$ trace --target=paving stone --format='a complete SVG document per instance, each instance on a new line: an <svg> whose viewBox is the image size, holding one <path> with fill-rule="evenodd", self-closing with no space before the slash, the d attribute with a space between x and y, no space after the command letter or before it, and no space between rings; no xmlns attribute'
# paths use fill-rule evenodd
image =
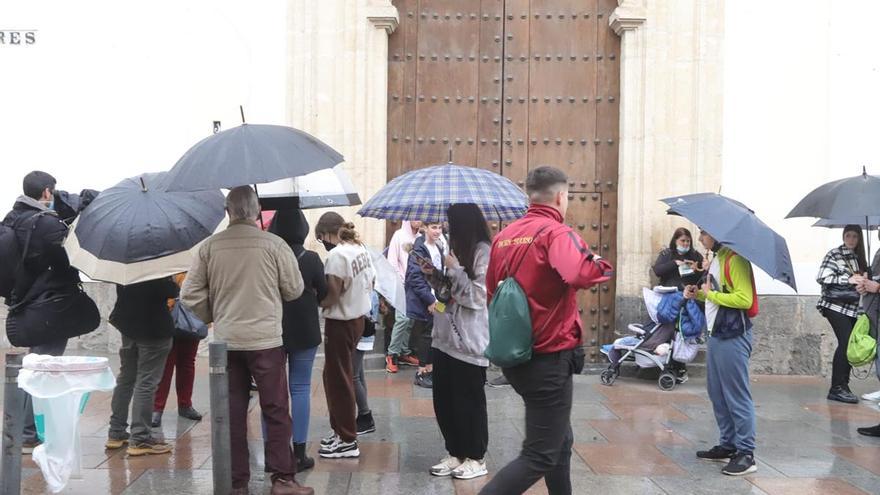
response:
<svg viewBox="0 0 880 495"><path fill-rule="evenodd" d="M790 447L775 447L760 450L757 454L762 460L778 471L789 477L813 477L817 478L834 477L868 477L873 476L871 472L858 466L827 450L820 448L794 448Z"/></svg>
<svg viewBox="0 0 880 495"><path fill-rule="evenodd" d="M808 478L788 479L775 478L775 479L755 478L750 481L770 495L824 495L828 494L841 495L868 495L868 493L841 479Z"/></svg>
<svg viewBox="0 0 880 495"><path fill-rule="evenodd" d="M769 495L745 479L726 476L717 471L713 474L694 475L687 477L659 476L652 476L651 480L657 485L668 493L676 495Z"/></svg>

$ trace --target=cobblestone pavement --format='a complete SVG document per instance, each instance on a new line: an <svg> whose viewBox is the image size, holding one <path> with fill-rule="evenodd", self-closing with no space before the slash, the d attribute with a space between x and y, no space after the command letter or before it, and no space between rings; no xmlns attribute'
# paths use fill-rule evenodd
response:
<svg viewBox="0 0 880 495"><path fill-rule="evenodd" d="M771 494L880 494L880 439L858 436L856 427L880 423L880 411L875 404L848 405L826 402L827 380L819 377L753 376L758 418L758 473L741 479L722 476L719 464L696 461L694 451L714 445L717 435L703 380L694 378L671 393L658 390L656 382L621 377L613 387L603 387L595 376L577 376L572 420L576 437L572 477L576 493L623 494ZM405 368L395 376L379 371L367 372L369 395L378 431L362 437L360 460L318 460L315 468L297 477L320 494L476 494L487 479L463 481L432 477L426 470L446 454L433 415L430 391L411 386L413 370ZM63 494L211 494L210 426L207 420L197 423L177 417L172 397L160 433L176 446L172 455L129 458L121 451L104 451L108 420L110 393L94 393L81 421L85 469L82 479L72 480ZM524 412L520 398L509 388L487 389L490 424L489 467L491 475L517 455L523 436ZM263 476L258 404L253 404L249 425L252 465L252 493L268 493L269 486ZM319 370L315 370L309 450L315 456L317 440L329 429ZM32 460L24 458L23 494L49 493ZM207 360L199 358L194 404L198 410L208 413ZM863 381L853 380L852 389L857 395L880 387L875 378ZM547 493L541 481L527 493Z"/></svg>

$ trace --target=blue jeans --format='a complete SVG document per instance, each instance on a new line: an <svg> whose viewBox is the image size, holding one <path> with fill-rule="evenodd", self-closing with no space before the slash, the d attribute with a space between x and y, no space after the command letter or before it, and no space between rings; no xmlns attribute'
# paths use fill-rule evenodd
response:
<svg viewBox="0 0 880 495"><path fill-rule="evenodd" d="M288 372L288 383L291 405L292 443L306 443L308 436L310 409L311 381L313 365L319 345L312 348L300 350L287 350ZM268 434L265 419L261 416L261 424L264 437Z"/></svg>
<svg viewBox="0 0 880 495"><path fill-rule="evenodd" d="M749 361L752 349L752 330L748 329L743 335L729 339L710 337L708 341L707 360L707 388L720 434L719 445L728 448L733 448L740 452L753 453L755 448L755 411L750 389L749 374Z"/></svg>
<svg viewBox="0 0 880 495"><path fill-rule="evenodd" d="M312 370L318 346L308 349L292 351L288 350L288 379L291 402L292 430L293 443L306 443L308 435L310 410L311 380Z"/></svg>

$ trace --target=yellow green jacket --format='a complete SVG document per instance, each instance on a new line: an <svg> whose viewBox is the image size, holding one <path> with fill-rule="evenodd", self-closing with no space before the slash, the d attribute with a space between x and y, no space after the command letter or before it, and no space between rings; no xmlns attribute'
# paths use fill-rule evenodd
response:
<svg viewBox="0 0 880 495"><path fill-rule="evenodd" d="M711 291L707 294L699 293L698 298L703 301L708 300L720 306L736 309L748 310L753 304L753 291L750 262L727 247L722 247L716 254L716 258L719 264L719 282L723 291ZM727 258L730 258L730 275L732 287L728 284L724 269Z"/></svg>

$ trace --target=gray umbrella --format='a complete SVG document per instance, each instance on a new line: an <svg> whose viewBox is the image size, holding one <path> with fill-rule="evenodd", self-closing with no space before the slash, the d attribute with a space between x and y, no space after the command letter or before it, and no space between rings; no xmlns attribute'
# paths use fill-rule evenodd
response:
<svg viewBox="0 0 880 495"><path fill-rule="evenodd" d="M785 239L760 220L751 209L739 202L714 193L701 193L662 199L669 207L668 214L679 215L688 219L710 234L715 240L728 247L764 271L769 275L797 290L790 254Z"/></svg>
<svg viewBox="0 0 880 495"><path fill-rule="evenodd" d="M167 183L169 191L185 191L216 190L251 184L263 184L283 179L296 177L332 167L343 161L343 156L332 148L309 134L289 127L275 125L241 124L243 125L207 137L188 150L168 173Z"/></svg>
<svg viewBox="0 0 880 495"><path fill-rule="evenodd" d="M880 177L868 174L863 166L863 174L823 184L815 189L802 199L785 218L806 217L815 217L821 219L814 226L836 227L851 224L861 225L868 231L872 225L872 217L880 216ZM868 253L870 256L870 236L867 236Z"/></svg>
<svg viewBox="0 0 880 495"><path fill-rule="evenodd" d="M856 218L861 219L860 224L864 224L866 216L880 216L880 177L868 175L864 169L861 175L838 180L820 186L803 198L789 213L785 218L804 217L814 217L822 219L849 219Z"/></svg>
<svg viewBox="0 0 880 495"><path fill-rule="evenodd" d="M224 198L220 190L193 192L165 192L162 186L166 173L162 172L127 179L101 193L81 214L74 231L80 247L101 260L128 264L154 259L189 250L212 233L224 217Z"/></svg>

